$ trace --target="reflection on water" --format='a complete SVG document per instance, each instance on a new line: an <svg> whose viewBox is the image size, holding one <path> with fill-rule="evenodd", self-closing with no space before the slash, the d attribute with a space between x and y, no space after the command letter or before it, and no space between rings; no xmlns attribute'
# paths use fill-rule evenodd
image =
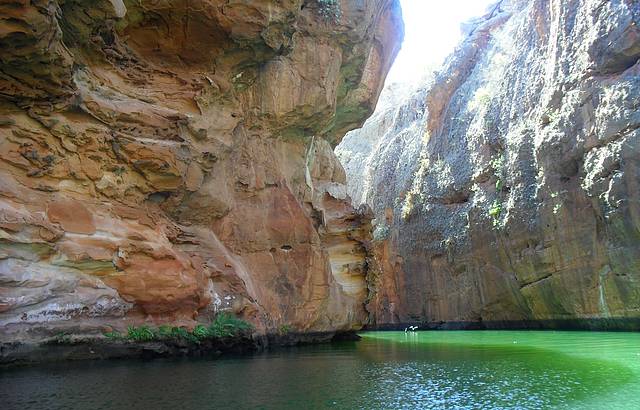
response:
<svg viewBox="0 0 640 410"><path fill-rule="evenodd" d="M2 409L240 409L244 408L287 409L332 408L351 409L452 408L640 408L640 333L563 332L488 332L377 332L365 333L363 341L295 348L253 356L210 360L187 360L88 362L7 370L0 372L0 401Z"/></svg>

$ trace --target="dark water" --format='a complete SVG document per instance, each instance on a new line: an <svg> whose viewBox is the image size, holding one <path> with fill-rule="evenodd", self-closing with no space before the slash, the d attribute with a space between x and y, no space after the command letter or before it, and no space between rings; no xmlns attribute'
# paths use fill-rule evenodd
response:
<svg viewBox="0 0 640 410"><path fill-rule="evenodd" d="M88 362L5 370L0 373L0 409L305 409L328 408L351 409L411 409L415 408L480 409L498 408L541 409L552 408L583 409L640 409L640 333L488 331L484 332L419 332L411 335L400 332L365 332L363 341L296 348L247 357L212 359Z"/></svg>

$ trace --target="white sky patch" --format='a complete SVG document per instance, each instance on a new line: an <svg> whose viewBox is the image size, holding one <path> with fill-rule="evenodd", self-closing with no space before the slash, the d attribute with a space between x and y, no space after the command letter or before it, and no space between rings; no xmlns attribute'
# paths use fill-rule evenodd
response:
<svg viewBox="0 0 640 410"><path fill-rule="evenodd" d="M409 82L418 81L424 74L440 66L444 60L454 49L461 39L460 24L473 17L482 16L489 5L495 3L495 0L401 0L405 30L405 38L401 49L387 77L387 83L396 82Z"/></svg>

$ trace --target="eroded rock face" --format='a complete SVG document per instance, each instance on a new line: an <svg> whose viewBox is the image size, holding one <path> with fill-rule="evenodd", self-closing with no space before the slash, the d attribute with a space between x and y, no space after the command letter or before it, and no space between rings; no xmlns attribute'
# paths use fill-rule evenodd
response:
<svg viewBox="0 0 640 410"><path fill-rule="evenodd" d="M358 203L368 203L374 209L378 273L370 277L371 296L368 308L373 323L380 325L411 322L452 323L459 322L503 326L533 322L560 326L574 323L614 328L640 327L640 63L640 6L631 0L591 1L505 0L497 3L485 17L466 25L467 37L439 74L403 100L399 106L380 104L381 109L359 130L349 133L336 150L348 175L350 193Z"/></svg>
<svg viewBox="0 0 640 410"><path fill-rule="evenodd" d="M209 321L217 310L232 310L268 333L286 325L296 331L331 331L357 328L365 321L364 300L369 216L352 208L346 194L344 172L330 148L348 130L359 126L373 109L403 33L399 6L395 0L342 1L339 22L322 18L317 1L229 1L15 0L0 3L0 330L4 339L46 336L63 330L89 334L144 321L185 325Z"/></svg>

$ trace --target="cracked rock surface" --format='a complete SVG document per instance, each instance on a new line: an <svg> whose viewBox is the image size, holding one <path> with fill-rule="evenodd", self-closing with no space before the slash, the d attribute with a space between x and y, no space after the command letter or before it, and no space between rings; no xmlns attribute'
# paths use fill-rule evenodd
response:
<svg viewBox="0 0 640 410"><path fill-rule="evenodd" d="M403 34L400 10L396 0L340 1L340 18L331 22L320 13L321 3L311 0L256 1L188 0L9 0L0 2L0 334L3 340L37 340L59 332L95 334L141 322L191 326L198 322L209 323L217 310L231 311L255 324L259 331L272 332L284 325L299 333L358 329L366 319L366 250L369 238L370 216L351 207L345 188L345 173L331 149L348 130L359 127L373 109Z"/></svg>
<svg viewBox="0 0 640 410"><path fill-rule="evenodd" d="M613 328L640 328L640 63L640 6L633 0L505 0L496 3L484 17L465 25L466 37L439 72L407 96L399 97L397 88L385 89L376 113L360 129L348 133L336 151L347 172L348 192L357 204L366 203L374 209L377 273L370 273L368 309L372 323L379 325L413 322L483 324L487 326L505 326L509 323L572 323Z"/></svg>

